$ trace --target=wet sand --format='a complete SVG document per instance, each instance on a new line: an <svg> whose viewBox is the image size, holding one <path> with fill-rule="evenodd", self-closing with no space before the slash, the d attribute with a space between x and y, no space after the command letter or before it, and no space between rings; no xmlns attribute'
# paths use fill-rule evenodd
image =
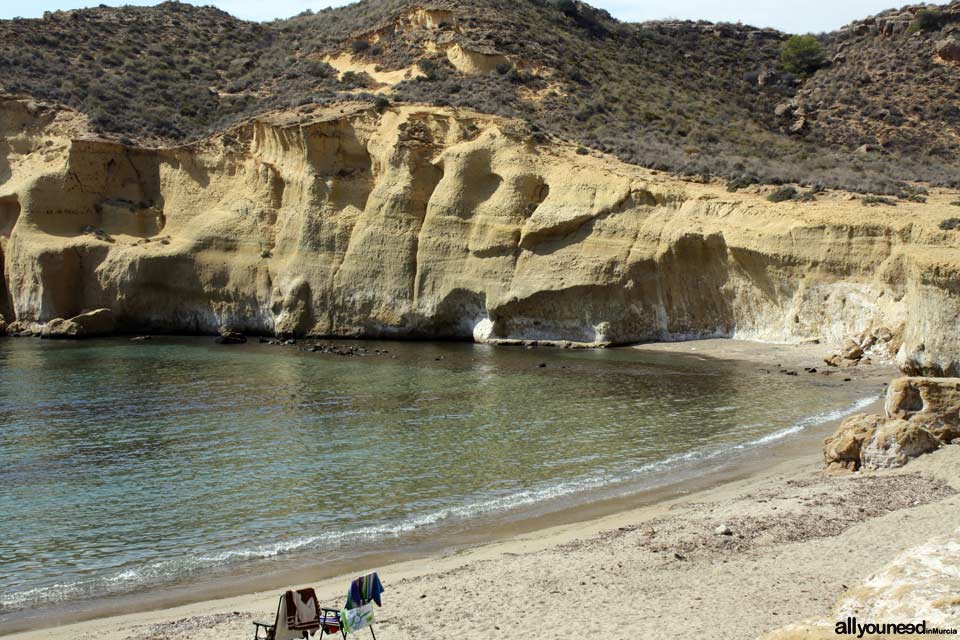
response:
<svg viewBox="0 0 960 640"><path fill-rule="evenodd" d="M832 426L791 438L768 452L770 460L717 478L647 498L660 501L638 507L628 499L601 507L566 516L574 521L558 524L550 519L532 523L542 529L499 532L511 537L406 562L344 568L347 575L326 579L304 577L304 582L314 586L326 606L339 606L351 576L367 568L378 568L387 588L385 607L379 611L378 638L405 638L566 637L579 631L606 638L751 638L787 623L825 613L846 585L855 584L899 552L931 536L959 527L960 447L948 447L899 471L868 474L826 475L821 472L819 440ZM85 622L12 636L18 638L162 639L239 637L252 632L252 619L272 619L279 590L264 592ZM775 375L799 368L799 375L818 375L825 349L817 345L794 347L720 341L637 346L642 349L697 351L708 356L754 361ZM888 367L876 365L853 372L833 372L868 390L893 375ZM716 535L715 528L728 525L733 535ZM816 374L803 372L804 366L819 368Z"/></svg>

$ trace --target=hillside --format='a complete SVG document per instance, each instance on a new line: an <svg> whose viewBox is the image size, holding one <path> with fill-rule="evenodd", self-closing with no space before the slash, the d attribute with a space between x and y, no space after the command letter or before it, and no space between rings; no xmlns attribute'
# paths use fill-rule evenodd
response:
<svg viewBox="0 0 960 640"><path fill-rule="evenodd" d="M905 180L957 187L960 164L960 65L947 43L959 37L960 1L942 9L934 25L912 30L919 7L889 12L821 37L828 63L807 78L788 73L779 60L786 34L742 25L695 22L619 23L604 12L578 2L483 0L362 2L266 24L242 22L217 9L169 2L153 7L100 8L46 14L43 19L0 21L0 89L63 103L87 113L99 133L145 144L163 145L201 138L263 111L346 101L448 105L523 119L534 133L571 140L639 165L692 176L719 177L742 184L792 182L917 197Z"/></svg>

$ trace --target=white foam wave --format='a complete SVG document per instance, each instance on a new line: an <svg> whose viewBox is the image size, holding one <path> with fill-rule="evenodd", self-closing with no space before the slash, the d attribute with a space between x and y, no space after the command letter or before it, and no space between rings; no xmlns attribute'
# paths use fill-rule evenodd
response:
<svg viewBox="0 0 960 640"><path fill-rule="evenodd" d="M838 420L858 412L864 409L876 401L877 397L872 396L857 400L847 407L824 412L807 417L786 428L737 446L738 449L750 448L778 441L811 427Z"/></svg>

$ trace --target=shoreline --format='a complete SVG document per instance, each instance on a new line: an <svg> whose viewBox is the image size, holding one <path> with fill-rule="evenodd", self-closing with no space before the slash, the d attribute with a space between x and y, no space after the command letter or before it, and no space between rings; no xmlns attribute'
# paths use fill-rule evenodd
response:
<svg viewBox="0 0 960 640"><path fill-rule="evenodd" d="M724 591L747 579L746 593L728 593L729 600L689 611L687 620L671 620L672 630L700 627L699 638L752 638L791 622L826 613L837 596L900 552L932 536L950 532L960 524L960 500L955 492L925 504L916 498L935 485L925 481L926 476L949 475L949 485L960 490L956 468L960 458L960 447L951 446L898 470L868 474L823 475L819 471L819 456L809 455L787 460L760 474L670 500L584 522L556 526L509 539L434 556L376 567L388 588L378 628L385 628L385 637L443 637L443 629L410 629L410 610L429 616L440 596L443 611L450 607L467 613L472 607L446 592L455 579L473 598L495 608L505 606L501 592L537 588L536 584L512 584L498 575L543 571L546 557L562 561L561 574L587 572L592 581L559 581L550 596L576 594L589 598L598 582L597 561L604 558L621 569L628 557L613 552L625 547L639 547L652 561L638 582L648 582L660 602L674 592L689 609L711 598L698 577L720 582ZM711 522L734 522L743 515L735 504L746 499L758 505L777 501L808 500L821 494L815 491L799 497L781 495L784 488L835 483L832 499L842 493L844 483L878 481L880 486L867 492L868 502L880 500L905 477L919 484L902 500L907 506L878 514L872 513L839 532L801 532L799 539L742 549L738 523L731 538L716 536L709 527L694 533L695 541L677 539L677 533L689 532L689 514L725 512L708 518ZM279 589L94 620L11 635L14 640L93 638L107 640L190 637L205 640L249 633L253 620L271 619ZM297 585L314 587L323 606L339 606L353 573ZM608 627L608 637L639 637L660 628L642 617L629 625ZM741 617L756 618L766 608L769 625L743 624ZM487 638L485 630L471 627L457 637ZM551 599L538 596L540 608L552 611ZM884 537L862 544L867 531ZM820 549L848 552L849 556L823 554ZM531 631L540 629L524 618L521 622ZM634 603L625 598L621 607L624 612ZM459 618L447 632L461 628ZM787 554L802 564L783 561ZM499 619L494 612L489 619L491 626Z"/></svg>
<svg viewBox="0 0 960 640"><path fill-rule="evenodd" d="M405 559L402 553L379 554L373 558L335 563L333 567L293 581L319 583L318 593L332 605L348 580L343 574L367 569L374 561L380 564L382 576L424 579L455 559L465 559L470 563L543 549L537 544L556 545L571 544L621 526L626 522L662 516L677 505L727 492L743 484L760 483L781 473L797 474L797 469L815 466L819 456L810 452L809 445L835 426L835 420L798 437L787 438L766 452L773 460L752 460L745 469L739 467L694 477L643 492L567 508L560 512L525 518L501 528L493 536L481 534L475 539L434 549ZM14 633L13 638L66 637L90 632L99 637L128 637L105 635L107 627L127 628L148 622L173 624L185 617L194 618L202 611L211 610L223 613L228 609L252 609L275 597L281 588L269 590L239 595L231 593L226 598L198 597L194 594L193 603L138 611L136 603L128 605L137 612L117 618L100 615L81 622ZM625 347L631 349L651 349L683 352L696 351L707 357L752 361L763 366L772 366L770 359L788 368L807 365L827 348L817 345L774 345L717 339L684 343L663 343ZM889 377L888 367L875 365L856 372L856 384L865 386ZM220 621L211 628L218 628L230 621ZM308 568L300 574L310 574Z"/></svg>

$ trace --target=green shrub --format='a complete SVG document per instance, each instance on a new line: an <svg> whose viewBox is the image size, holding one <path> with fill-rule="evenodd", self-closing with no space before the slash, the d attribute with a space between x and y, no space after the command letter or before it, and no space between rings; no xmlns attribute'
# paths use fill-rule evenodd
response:
<svg viewBox="0 0 960 640"><path fill-rule="evenodd" d="M960 218L950 218L940 222L939 227L942 230L955 230L960 228Z"/></svg>
<svg viewBox="0 0 960 640"><path fill-rule="evenodd" d="M378 96L374 101L374 107L377 112L382 114L386 109L390 107L391 103L388 99L382 96Z"/></svg>
<svg viewBox="0 0 960 640"><path fill-rule="evenodd" d="M960 207L960 200L956 201L951 202L951 205Z"/></svg>
<svg viewBox="0 0 960 640"><path fill-rule="evenodd" d="M945 19L943 13L936 9L921 9L917 14L909 29L913 33L922 31L927 32L938 31L945 25Z"/></svg>
<svg viewBox="0 0 960 640"><path fill-rule="evenodd" d="M807 75L811 74L824 65L825 59L822 45L814 36L809 35L796 35L791 37L784 43L781 53L781 63L786 70L792 73Z"/></svg>
<svg viewBox="0 0 960 640"><path fill-rule="evenodd" d="M369 49L370 45L368 41L361 39L354 39L351 44L351 49L355 55L363 52Z"/></svg>
<svg viewBox="0 0 960 640"><path fill-rule="evenodd" d="M795 199L798 195L797 190L793 187L787 186L778 188L767 196L767 200L771 202L782 202Z"/></svg>

